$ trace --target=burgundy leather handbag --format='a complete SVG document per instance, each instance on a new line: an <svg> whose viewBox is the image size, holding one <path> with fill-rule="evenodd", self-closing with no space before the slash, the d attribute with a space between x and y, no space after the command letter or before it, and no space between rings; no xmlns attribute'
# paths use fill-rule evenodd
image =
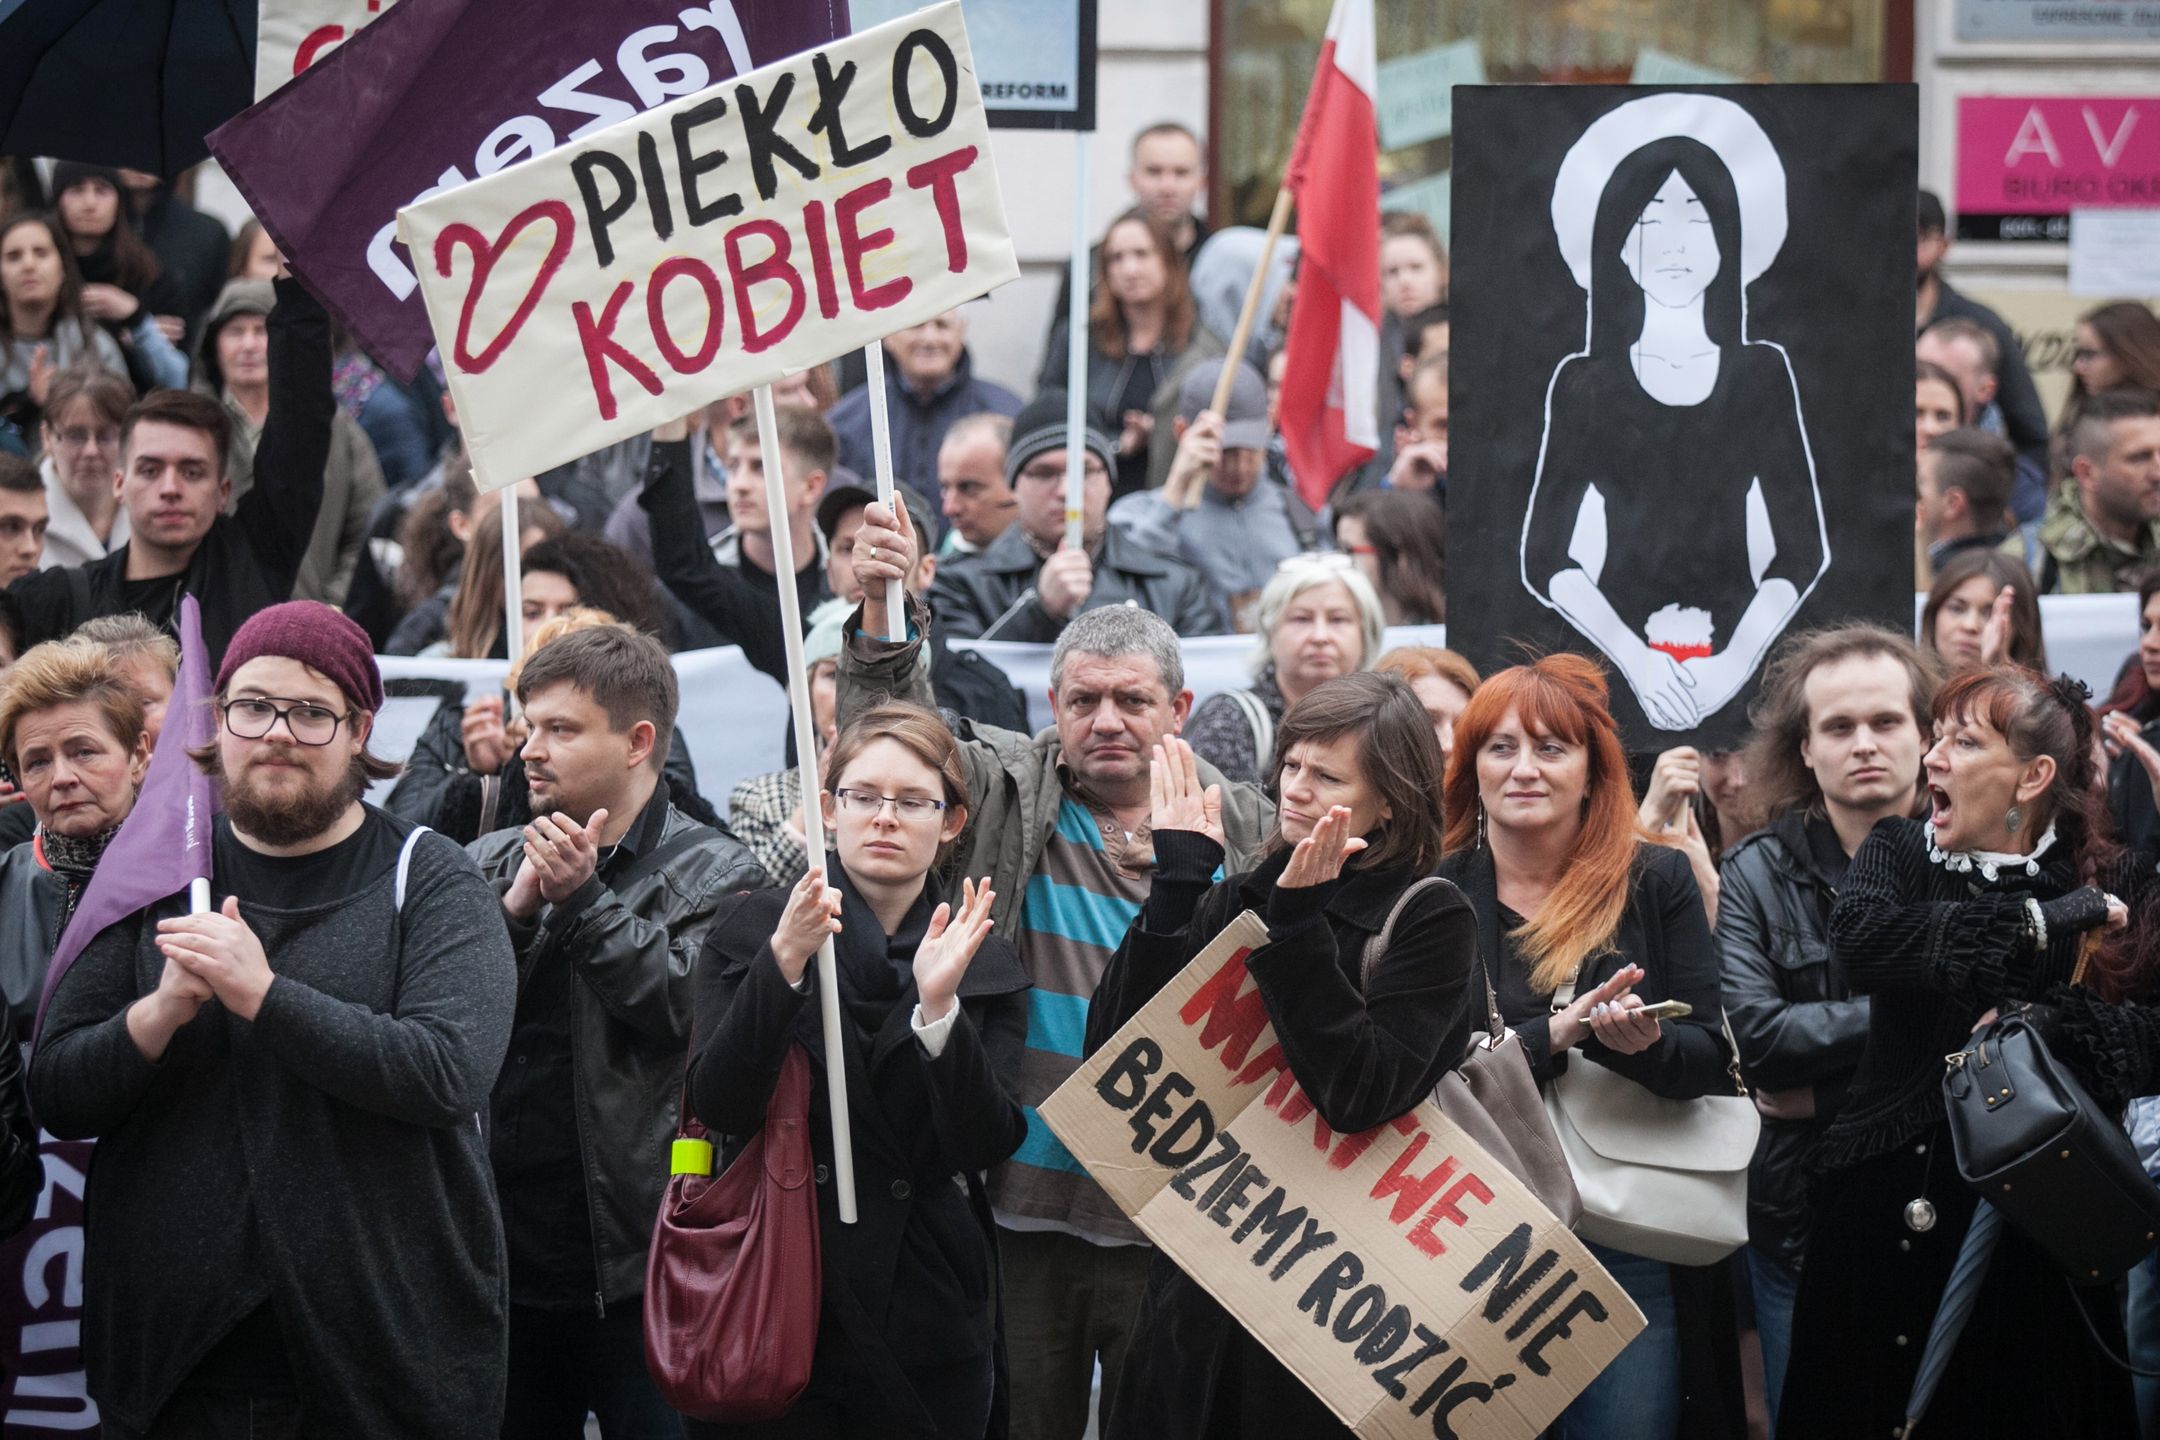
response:
<svg viewBox="0 0 2160 1440"><path fill-rule="evenodd" d="M648 1368L667 1403L686 1416L711 1423L774 1419L786 1414L810 1381L822 1299L820 1227L808 1122L812 1075L806 1051L791 1045L768 1103L764 1126L720 1176L712 1177L714 1146L704 1127L684 1110L665 1193L648 1255L644 1304L644 1336Z"/></svg>

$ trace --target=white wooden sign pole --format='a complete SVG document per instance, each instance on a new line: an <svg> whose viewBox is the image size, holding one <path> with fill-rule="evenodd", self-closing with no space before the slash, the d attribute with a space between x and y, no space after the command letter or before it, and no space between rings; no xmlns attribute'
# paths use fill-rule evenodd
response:
<svg viewBox="0 0 2160 1440"><path fill-rule="evenodd" d="M821 805L816 742L804 660L804 633L795 577L794 550L775 406L770 385L760 385L752 392L765 480L771 542L779 573L778 587L809 872L825 873L826 843ZM833 1174L839 1216L843 1223L855 1223L857 1215L841 1027L839 980L833 941L828 934L818 952L819 993L833 1149Z"/></svg>

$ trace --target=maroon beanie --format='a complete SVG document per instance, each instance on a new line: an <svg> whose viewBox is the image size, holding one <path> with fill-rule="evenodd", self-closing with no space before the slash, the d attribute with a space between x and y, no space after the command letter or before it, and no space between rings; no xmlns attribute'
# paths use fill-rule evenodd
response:
<svg viewBox="0 0 2160 1440"><path fill-rule="evenodd" d="M381 710L385 695L369 636L357 623L331 606L315 601L291 601L257 612L243 624L228 647L216 678L214 691L223 694L235 672L249 661L265 657L289 658L305 664L334 682L354 707L371 713Z"/></svg>

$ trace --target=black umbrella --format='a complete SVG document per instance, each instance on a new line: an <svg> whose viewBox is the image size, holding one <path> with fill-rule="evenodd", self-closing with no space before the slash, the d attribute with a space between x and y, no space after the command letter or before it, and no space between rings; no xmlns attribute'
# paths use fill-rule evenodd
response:
<svg viewBox="0 0 2160 1440"><path fill-rule="evenodd" d="M1970 1316L1987 1273L2004 1225L2002 1213L1982 1200L1975 1209L1938 1306L1907 1403L1905 1424L1898 1433L1902 1440L1910 1440L1942 1378Z"/></svg>
<svg viewBox="0 0 2160 1440"><path fill-rule="evenodd" d="M0 0L0 154L41 155L138 169L170 177L207 157L204 135L252 103L257 0Z"/></svg>

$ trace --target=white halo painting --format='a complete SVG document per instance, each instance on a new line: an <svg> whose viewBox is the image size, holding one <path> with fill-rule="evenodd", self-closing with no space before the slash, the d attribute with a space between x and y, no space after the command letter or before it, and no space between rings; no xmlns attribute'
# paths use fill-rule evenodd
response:
<svg viewBox="0 0 2160 1440"><path fill-rule="evenodd" d="M1770 269L1788 235L1785 165L1756 120L1734 102L1706 94L1663 93L1622 104L1593 122L1567 152L1555 179L1550 213L1561 253L1588 300L1585 346L1559 362L1546 391L1543 435L1521 541L1521 583L1605 655L1659 730L1690 731L1739 696L1831 562L1827 529L1792 365L1780 344L1747 333L1747 289Z"/></svg>

